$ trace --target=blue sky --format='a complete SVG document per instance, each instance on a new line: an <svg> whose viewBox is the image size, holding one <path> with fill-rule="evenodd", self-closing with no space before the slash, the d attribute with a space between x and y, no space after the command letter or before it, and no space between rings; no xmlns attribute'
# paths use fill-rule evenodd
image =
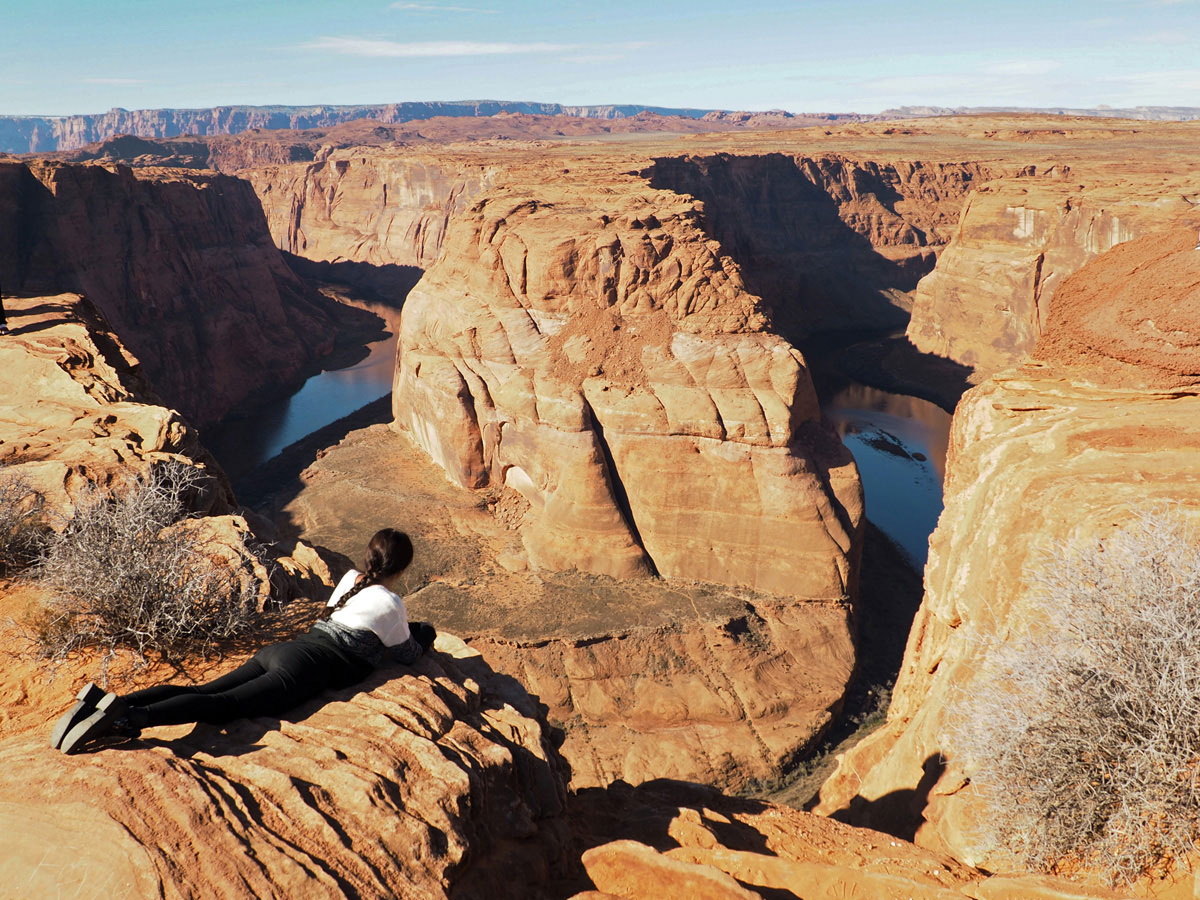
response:
<svg viewBox="0 0 1200 900"><path fill-rule="evenodd" d="M929 0L921 3L754 0L618 0L505 2L501 0L343 0L206 0L184 3L160 0L0 0L0 114L65 114L143 108L252 104L378 103L408 100L505 99L585 104L626 103L713 108L872 112L910 104L1058 106L1200 105L1200 0L1014 0L986 4Z"/></svg>

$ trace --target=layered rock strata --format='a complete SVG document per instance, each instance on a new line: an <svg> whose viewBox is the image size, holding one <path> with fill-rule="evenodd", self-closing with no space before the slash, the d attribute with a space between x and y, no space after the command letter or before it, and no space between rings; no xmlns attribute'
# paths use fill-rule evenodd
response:
<svg viewBox="0 0 1200 900"><path fill-rule="evenodd" d="M703 205L706 227L741 266L748 288L765 299L779 331L796 343L825 332L904 327L908 320L909 293L932 268L958 222L963 200L973 185L990 177L984 164L862 160L836 153L813 155L779 153L764 155L721 155L657 158L647 173L652 185L695 196Z"/></svg>
<svg viewBox="0 0 1200 900"><path fill-rule="evenodd" d="M253 168L243 174L252 182L266 215L268 226L279 248L308 260L363 263L373 266L429 266L439 256L449 220L469 207L472 199L495 181L496 165L441 162L431 157L349 149L319 154L320 158L309 164Z"/></svg>
<svg viewBox="0 0 1200 900"><path fill-rule="evenodd" d="M319 298L289 271L266 230L260 205L247 182L224 176L160 170L33 162L0 164L0 232L12 238L0 242L0 286L7 295L35 296L69 291L86 295L143 363L147 374L167 402L201 425L214 422L235 407L288 384L332 346L333 319Z"/></svg>
<svg viewBox="0 0 1200 900"><path fill-rule="evenodd" d="M508 486L530 503L525 546L534 565L625 577L645 572L746 586L796 597L835 599L851 593L861 514L861 490L851 456L823 425L803 358L792 346L768 331L759 298L746 291L740 269L701 228L694 200L647 190L643 182L611 180L610 193L598 209L592 193L565 185L510 186L481 199L451 225L443 255L409 296L403 316L393 402L397 422L463 487Z"/></svg>
<svg viewBox="0 0 1200 900"><path fill-rule="evenodd" d="M957 227L935 270L917 285L907 336L919 350L955 360L977 370L981 377L1022 361L1044 331L1057 289L1063 280L1089 261L1118 244L1188 218L1194 204L1186 198L1200 195L1200 176L1166 168L1162 178L1134 177L1124 173L1080 174L1061 166L1027 167L1022 174L981 185L969 197Z"/></svg>
<svg viewBox="0 0 1200 900"><path fill-rule="evenodd" d="M529 696L509 679L496 675L462 642L442 634L434 651L412 667L384 666L364 684L313 700L280 719L242 719L225 727L185 725L148 730L140 739L68 758L44 743L52 723L0 739L0 763L22 777L0 779L0 825L5 835L0 881L30 897L69 891L79 896L278 898L296 897L519 898L535 896L564 852L564 787L546 731ZM72 696L61 683L63 704Z"/></svg>
<svg viewBox="0 0 1200 900"><path fill-rule="evenodd" d="M5 300L10 332L0 342L0 472L38 497L51 526L68 522L80 497L93 487L118 489L131 478L149 478L157 467L169 462L195 470L199 481L185 499L209 550L253 580L261 605L311 591L330 581L329 571L312 549L294 541L287 545L260 545L238 508L226 478L200 442L196 431L178 412L161 406L140 372L138 360L123 346L93 305L75 294ZM257 554L246 549L257 544Z"/></svg>
<svg viewBox="0 0 1200 900"><path fill-rule="evenodd" d="M1200 252L1194 250L1196 230L1190 227L1130 241L1103 255L1063 282L1031 361L1000 373L965 395L955 415L948 458L944 513L931 540L924 601L915 621L885 726L844 756L835 775L822 787L820 812L840 814L852 822L916 834L917 842L987 866L970 842L971 824L985 817L953 755L941 769L947 706L951 696L971 696L988 643L1024 632L1057 612L1045 610L1029 585L1054 546L1092 543L1156 502L1169 502L1194 519L1200 515Z"/></svg>

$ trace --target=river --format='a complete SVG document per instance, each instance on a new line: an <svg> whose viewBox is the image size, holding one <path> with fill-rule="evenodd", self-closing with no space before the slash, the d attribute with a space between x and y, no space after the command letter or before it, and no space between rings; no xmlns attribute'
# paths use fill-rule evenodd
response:
<svg viewBox="0 0 1200 900"><path fill-rule="evenodd" d="M942 492L951 415L933 403L915 397L891 393L853 382L838 389L821 407L855 458L863 484L867 517L896 543L919 571L927 558L928 538L936 526L943 504Z"/></svg>
<svg viewBox="0 0 1200 900"><path fill-rule="evenodd" d="M279 454L284 448L335 421L390 393L392 389L400 311L390 306L355 300L354 305L371 310L386 321L389 333L384 339L368 344L366 358L346 368L323 371L308 378L296 392L262 406L250 416L233 418L205 431L202 439L234 483L238 482L256 468Z"/></svg>

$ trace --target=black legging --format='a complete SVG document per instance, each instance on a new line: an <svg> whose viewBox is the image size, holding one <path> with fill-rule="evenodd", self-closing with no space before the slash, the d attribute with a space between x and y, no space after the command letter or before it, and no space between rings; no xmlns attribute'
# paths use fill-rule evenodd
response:
<svg viewBox="0 0 1200 900"><path fill-rule="evenodd" d="M352 660L330 646L329 642L304 634L298 639L265 647L239 668L206 684L194 686L160 685L131 693L123 698L128 706L145 708L147 726L170 725L197 722L223 724L234 719L261 716L277 716L315 696L325 689L346 687L363 679L372 670L369 664Z"/></svg>

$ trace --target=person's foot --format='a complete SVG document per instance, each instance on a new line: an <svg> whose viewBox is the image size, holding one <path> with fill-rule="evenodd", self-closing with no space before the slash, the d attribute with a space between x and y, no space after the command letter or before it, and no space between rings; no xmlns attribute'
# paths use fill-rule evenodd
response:
<svg viewBox="0 0 1200 900"><path fill-rule="evenodd" d="M93 683L88 683L77 696L77 701L73 707L57 721L50 739L50 746L55 749L59 748L64 737L72 728L94 711L98 703L106 696L105 692Z"/></svg>
<svg viewBox="0 0 1200 900"><path fill-rule="evenodd" d="M0 336L7 335L9 331L8 327L4 325L0 325Z"/></svg>
<svg viewBox="0 0 1200 900"><path fill-rule="evenodd" d="M94 711L71 728L63 738L59 748L62 752L70 754L80 749L88 743L111 732L114 725L126 712L127 707L124 701L114 693L108 693L98 702Z"/></svg>

